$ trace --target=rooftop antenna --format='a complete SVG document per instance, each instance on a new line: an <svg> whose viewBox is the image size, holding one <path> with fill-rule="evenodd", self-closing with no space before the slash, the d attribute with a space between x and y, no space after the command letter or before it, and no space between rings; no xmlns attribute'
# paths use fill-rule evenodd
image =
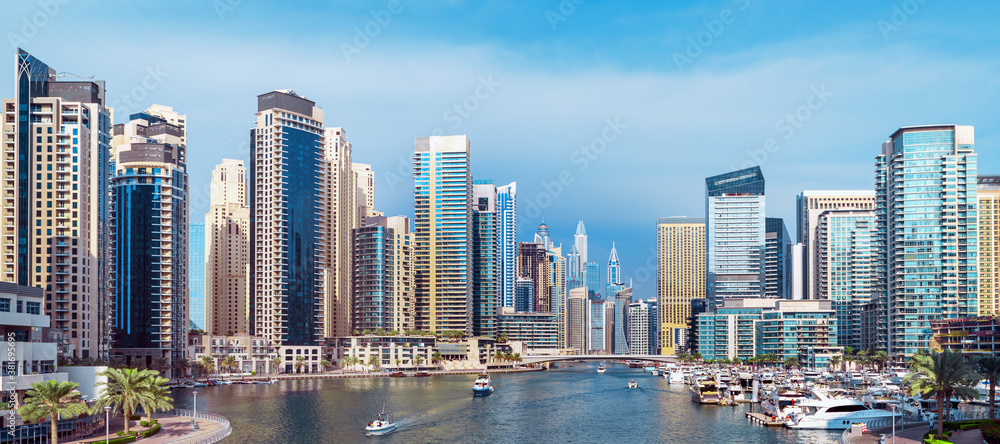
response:
<svg viewBox="0 0 1000 444"><path fill-rule="evenodd" d="M95 77L91 76L81 76L74 74L66 72L61 72L56 74L52 77L58 78L62 78L67 77L83 79L89 79L91 80Z"/></svg>

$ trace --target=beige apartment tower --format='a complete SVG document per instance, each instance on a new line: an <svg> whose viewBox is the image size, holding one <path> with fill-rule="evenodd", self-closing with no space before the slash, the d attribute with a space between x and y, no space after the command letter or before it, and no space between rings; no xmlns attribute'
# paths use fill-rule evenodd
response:
<svg viewBox="0 0 1000 444"><path fill-rule="evenodd" d="M414 182L414 264L417 311L416 323L418 329L437 333L449 330L459 330L472 333L472 233L472 180L470 170L470 144L468 138L464 136L435 136L416 139L413 160Z"/></svg>
<svg viewBox="0 0 1000 444"><path fill-rule="evenodd" d="M979 210L979 304L979 316L995 316L1000 315L1000 175L981 176L977 177L977 191Z"/></svg>
<svg viewBox="0 0 1000 444"><path fill-rule="evenodd" d="M798 242L804 245L804 258L802 282L805 288L794 290L801 290L804 299L826 299L828 295L823 293L820 276L823 272L823 267L818 258L822 256L823 245L817 239L817 227L822 216L837 212L851 211L864 212L874 212L876 201L875 190L807 190L800 193L797 197L797 210L796 219Z"/></svg>
<svg viewBox="0 0 1000 444"><path fill-rule="evenodd" d="M205 267L206 302L205 325L206 333L217 335L228 335L252 332L249 277L250 257L250 211L247 202L247 171L243 160L224 159L212 172L210 204L210 209L205 218L205 264L191 264Z"/></svg>
<svg viewBox="0 0 1000 444"><path fill-rule="evenodd" d="M703 218L670 217L657 219L657 291L660 331L660 353L664 355L674 355L683 351L687 344L688 321L691 315L691 300L706 298L706 222Z"/></svg>
<svg viewBox="0 0 1000 444"><path fill-rule="evenodd" d="M111 111L106 105L104 82L56 75L56 71L32 55L20 49L16 53L14 99L3 99L2 112L3 185L0 194L3 205L0 221L0 280L45 289L41 314L51 317L52 339L60 339L59 354L65 357L106 357L111 333L111 297L108 287L107 225Z"/></svg>

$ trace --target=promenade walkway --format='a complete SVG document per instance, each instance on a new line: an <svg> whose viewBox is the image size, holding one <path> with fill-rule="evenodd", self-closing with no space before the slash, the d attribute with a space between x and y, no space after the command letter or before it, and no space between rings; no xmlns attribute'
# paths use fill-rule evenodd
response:
<svg viewBox="0 0 1000 444"><path fill-rule="evenodd" d="M926 424L922 424L918 425L914 424L912 428L900 431L897 426L895 444L922 444L923 435L928 431ZM892 443L892 428L883 428L870 431L863 436L855 437L851 440L851 444L878 444L880 435L884 433L887 437L886 443ZM980 444L984 443L980 430L975 429L954 433L949 440L949 441L955 444Z"/></svg>
<svg viewBox="0 0 1000 444"><path fill-rule="evenodd" d="M161 415L155 416L161 426L160 432L150 437L141 439L142 444L195 443L207 443L216 442L227 436L231 430L228 421L223 418L213 415L207 415L199 413L197 421L198 429L192 429L192 416L168 415ZM100 432L89 437L68 442L72 444L103 443L105 438L105 431L101 430ZM124 430L123 418L119 417L111 419L110 426L110 438L116 438L118 431ZM138 421L133 421L131 430L146 430L138 426ZM191 411L179 410L175 412L191 415Z"/></svg>

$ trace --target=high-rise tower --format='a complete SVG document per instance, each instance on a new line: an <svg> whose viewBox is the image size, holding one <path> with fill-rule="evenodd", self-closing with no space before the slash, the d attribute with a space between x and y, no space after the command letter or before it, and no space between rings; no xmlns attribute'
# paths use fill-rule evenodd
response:
<svg viewBox="0 0 1000 444"><path fill-rule="evenodd" d="M760 167L753 167L706 178L706 203L707 301L709 310L719 306L725 298L760 298L764 292L765 204L765 183Z"/></svg>
<svg viewBox="0 0 1000 444"><path fill-rule="evenodd" d="M249 333L254 330L251 321L251 294L249 277L250 257L250 210L247 204L247 172L243 160L223 159L212 172L210 206L205 218L204 262L192 265L203 269L207 278L205 288L207 298L205 331L211 334L222 335L233 333Z"/></svg>
<svg viewBox="0 0 1000 444"><path fill-rule="evenodd" d="M472 331L472 204L472 182L470 170L470 144L468 138L464 136L435 136L416 139L413 161L415 203L414 201L415 276L418 329L436 332L451 330Z"/></svg>
<svg viewBox="0 0 1000 444"><path fill-rule="evenodd" d="M110 110L106 107L104 82L63 76L29 53L18 49L15 59L15 98L3 100L3 143L4 185L0 193L3 203L0 280L44 288L46 301L43 312L50 316L53 329L62 333L64 341L59 353L66 357L106 357L111 331L111 296L107 286L109 257L107 225L111 127Z"/></svg>
<svg viewBox="0 0 1000 444"><path fill-rule="evenodd" d="M166 365L173 368L172 376L181 376L180 368L174 366L177 361L186 357L189 316L187 305L188 295L188 179L186 169L186 126L167 122L151 109L132 115L129 123L115 125L114 148L114 172L111 179L109 221L110 233L111 275L110 286L114 299L114 332L111 354L125 357L129 363L135 357L150 365L153 359L165 359Z"/></svg>
<svg viewBox="0 0 1000 444"><path fill-rule="evenodd" d="M888 353L897 360L930 346L931 321L978 315L977 298L978 290L977 267L978 235L977 212L977 158L974 148L974 130L972 126L950 125L931 125L899 128L884 142L876 163L876 212L878 232L879 262L876 267L879 283L877 291L885 296L883 310L888 336Z"/></svg>
<svg viewBox="0 0 1000 444"><path fill-rule="evenodd" d="M515 181L497 188L497 203L498 233L497 240L498 248L496 272L499 297L498 305L505 307L512 307L516 284L518 247L517 242L517 185Z"/></svg>

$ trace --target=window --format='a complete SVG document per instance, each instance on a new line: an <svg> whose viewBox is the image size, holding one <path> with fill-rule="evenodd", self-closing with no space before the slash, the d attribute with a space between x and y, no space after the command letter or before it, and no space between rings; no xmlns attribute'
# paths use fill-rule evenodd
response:
<svg viewBox="0 0 1000 444"><path fill-rule="evenodd" d="M38 302L27 302L26 305L26 310L27 314L40 315L40 305L42 305Z"/></svg>
<svg viewBox="0 0 1000 444"><path fill-rule="evenodd" d="M0 298L0 311L5 312L10 312L10 304L11 300L8 298Z"/></svg>

